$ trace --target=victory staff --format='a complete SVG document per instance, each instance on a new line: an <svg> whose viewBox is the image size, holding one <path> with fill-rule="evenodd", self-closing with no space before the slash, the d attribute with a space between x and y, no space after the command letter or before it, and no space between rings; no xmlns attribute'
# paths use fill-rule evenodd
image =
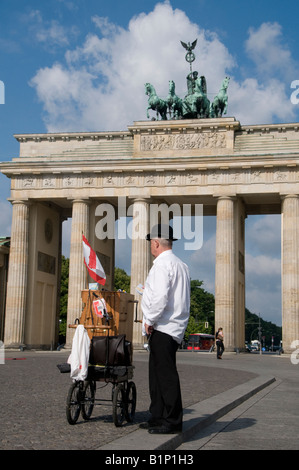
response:
<svg viewBox="0 0 299 470"><path fill-rule="evenodd" d="M146 281L141 305L143 313L143 334L149 336L150 357L149 362L149 385L151 402L150 411L152 416L148 423L142 426L148 428L150 433L161 434L181 432L182 428L183 413L179 378L176 366L176 352L182 340L189 320L190 304L190 279L188 267L172 251L173 232L171 227L158 224L146 238L151 242L151 251L155 259Z"/></svg>

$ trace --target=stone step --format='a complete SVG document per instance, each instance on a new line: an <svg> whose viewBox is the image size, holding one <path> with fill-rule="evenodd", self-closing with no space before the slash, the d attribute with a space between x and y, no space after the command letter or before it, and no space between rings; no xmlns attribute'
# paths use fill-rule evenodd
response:
<svg viewBox="0 0 299 470"><path fill-rule="evenodd" d="M108 142L100 143L92 145L85 147L78 147L61 152L62 153L52 155L52 157L62 158L65 157L86 157L107 156L105 157L114 156L132 156L133 152L133 142L128 142L114 143Z"/></svg>

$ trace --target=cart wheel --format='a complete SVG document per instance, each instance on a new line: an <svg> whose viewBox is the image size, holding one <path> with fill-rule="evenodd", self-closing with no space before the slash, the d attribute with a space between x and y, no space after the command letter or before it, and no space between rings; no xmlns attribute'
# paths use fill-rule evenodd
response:
<svg viewBox="0 0 299 470"><path fill-rule="evenodd" d="M125 392L122 384L118 384L113 391L113 420L114 424L118 427L121 426L125 418Z"/></svg>
<svg viewBox="0 0 299 470"><path fill-rule="evenodd" d="M95 383L91 381L86 381L84 387L82 399L81 410L82 416L84 420L86 420L90 419L93 410L95 399Z"/></svg>
<svg viewBox="0 0 299 470"><path fill-rule="evenodd" d="M74 382L71 386L68 393L66 407L66 414L68 422L72 425L76 424L77 421L80 413L81 405L81 398L82 392L80 388L80 382Z"/></svg>
<svg viewBox="0 0 299 470"><path fill-rule="evenodd" d="M125 413L126 419L128 422L132 422L134 418L136 406L136 395L137 395L135 383L133 382L129 382L128 385L126 392L126 409Z"/></svg>

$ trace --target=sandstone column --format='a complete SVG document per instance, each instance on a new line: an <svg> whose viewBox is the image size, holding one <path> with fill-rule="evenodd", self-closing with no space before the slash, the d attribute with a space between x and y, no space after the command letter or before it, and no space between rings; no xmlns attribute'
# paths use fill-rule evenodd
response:
<svg viewBox="0 0 299 470"><path fill-rule="evenodd" d="M138 284L144 284L151 265L150 243L144 239L146 235L149 231L149 202L144 199L135 199L133 205L133 210L132 214L133 218L132 225L132 242L131 265L131 294L135 295L135 299L139 301L138 308L138 320L142 320L142 314L140 306L141 300L142 298L135 290ZM133 334L133 342L135 346L139 346L143 344L142 333L142 324L140 322L134 323Z"/></svg>
<svg viewBox="0 0 299 470"><path fill-rule="evenodd" d="M286 195L282 201L282 323L283 347L285 352L292 352L295 350L290 347L292 342L299 339L299 195Z"/></svg>
<svg viewBox="0 0 299 470"><path fill-rule="evenodd" d="M11 242L9 264L6 307L5 332L4 342L6 347L17 347L23 344L25 340L24 337L26 313L27 283L28 261L29 235L29 203L24 201L13 201L12 225L11 232Z"/></svg>
<svg viewBox="0 0 299 470"><path fill-rule="evenodd" d="M235 254L234 212L234 197L223 196L218 198L217 205L216 245L215 293L215 328L216 332L219 327L223 327L225 339L225 344L226 350L234 350L235 346Z"/></svg>
<svg viewBox="0 0 299 470"><path fill-rule="evenodd" d="M86 268L84 263L82 239L82 232L88 240L89 232L89 202L86 200L73 200L72 217L72 224L71 235L70 254L69 277L68 302L67 324L73 324L76 318L80 318L82 311L81 291L88 286L85 285L86 279ZM67 328L66 347L72 347L72 341L75 331L74 329Z"/></svg>

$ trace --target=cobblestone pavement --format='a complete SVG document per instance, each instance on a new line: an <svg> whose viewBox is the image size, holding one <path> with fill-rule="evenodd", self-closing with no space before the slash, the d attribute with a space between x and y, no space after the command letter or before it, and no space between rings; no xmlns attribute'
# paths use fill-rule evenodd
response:
<svg viewBox="0 0 299 470"><path fill-rule="evenodd" d="M137 429L139 424L148 418L149 397L148 392L148 354L144 351L134 351L134 380L137 390L137 403L134 423L126 423L121 427L115 427L112 418L112 404L96 406L89 421L84 421L80 416L76 425L68 425L65 412L67 395L71 382L69 374L61 374L56 366L66 361L69 351L56 352L26 351L5 351L5 364L0 364L1 418L0 437L0 449L5 450L92 450ZM200 354L193 355L192 352L182 351L177 354L184 408L219 393L219 380L223 379L221 391L228 390L255 377L255 373L219 368L200 365ZM102 383L98 381L96 398L111 398L111 383L102 388Z"/></svg>

